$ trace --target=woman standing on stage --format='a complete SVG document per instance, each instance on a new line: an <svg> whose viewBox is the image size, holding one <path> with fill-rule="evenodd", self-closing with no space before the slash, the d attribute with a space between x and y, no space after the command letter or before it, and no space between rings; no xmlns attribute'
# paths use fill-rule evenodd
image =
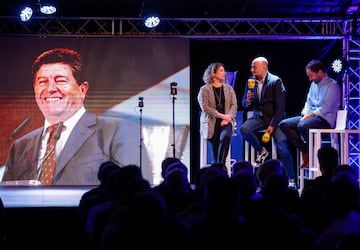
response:
<svg viewBox="0 0 360 250"><path fill-rule="evenodd" d="M207 139L210 145L212 157L212 163L225 163L228 153L232 135L236 120L235 119L237 111L237 100L235 92L232 86L231 86L225 82L226 73L223 63L216 62L211 64L204 70L203 79L204 85L200 88L197 99L201 109L200 124L200 132L202 137Z"/></svg>

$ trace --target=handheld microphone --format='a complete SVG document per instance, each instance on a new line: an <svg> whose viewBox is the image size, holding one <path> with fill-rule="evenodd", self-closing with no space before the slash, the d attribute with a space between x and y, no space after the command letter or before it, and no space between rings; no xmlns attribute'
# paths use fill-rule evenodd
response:
<svg viewBox="0 0 360 250"><path fill-rule="evenodd" d="M270 133L269 132L265 132L262 137L262 142L267 143L270 141Z"/></svg>
<svg viewBox="0 0 360 250"><path fill-rule="evenodd" d="M139 99L138 107L142 108L143 107L144 107L143 99L145 99L143 97L139 97L138 101Z"/></svg>
<svg viewBox="0 0 360 250"><path fill-rule="evenodd" d="M248 81L248 87L251 92L254 92L255 83L255 79L251 78L249 78Z"/></svg>
<svg viewBox="0 0 360 250"><path fill-rule="evenodd" d="M249 91L253 94L254 93L255 83L255 79L253 78L249 78L248 81L248 87ZM252 101L253 98L249 99L248 100L248 105L250 105Z"/></svg>
<svg viewBox="0 0 360 250"><path fill-rule="evenodd" d="M170 83L171 96L172 95L177 95L177 87L176 89L177 83L175 82L174 82Z"/></svg>
<svg viewBox="0 0 360 250"><path fill-rule="evenodd" d="M29 117L25 119L12 133L10 137L10 140L17 136L29 123L31 120L31 118Z"/></svg>

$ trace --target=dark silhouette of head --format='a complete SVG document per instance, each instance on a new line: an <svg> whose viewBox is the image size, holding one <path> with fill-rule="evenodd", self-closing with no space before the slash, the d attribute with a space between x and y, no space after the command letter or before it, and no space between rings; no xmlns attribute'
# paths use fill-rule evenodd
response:
<svg viewBox="0 0 360 250"><path fill-rule="evenodd" d="M232 175L235 175L237 172L242 171L247 171L253 173L254 171L254 169L251 163L251 162L243 160L242 161L238 161L233 164L232 167Z"/></svg>
<svg viewBox="0 0 360 250"><path fill-rule="evenodd" d="M322 174L327 173L333 174L332 173L332 172L338 164L338 154L337 150L333 147L329 145L328 145L320 148L317 153L320 169L322 173Z"/></svg>
<svg viewBox="0 0 360 250"><path fill-rule="evenodd" d="M108 175L114 170L118 169L119 167L118 165L111 161L108 161L104 162L100 165L97 176L100 182L100 184L103 184L105 181Z"/></svg>
<svg viewBox="0 0 360 250"><path fill-rule="evenodd" d="M257 172L257 176L259 183L260 187L264 187L263 186L266 181L268 177L274 174L278 174L283 175L287 177L283 169L283 165L281 161L277 159L270 159L261 164Z"/></svg>
<svg viewBox="0 0 360 250"><path fill-rule="evenodd" d="M182 161L178 158L174 157L167 157L162 161L161 166L161 174L162 178L165 178L165 174L168 166L175 162L180 162Z"/></svg>

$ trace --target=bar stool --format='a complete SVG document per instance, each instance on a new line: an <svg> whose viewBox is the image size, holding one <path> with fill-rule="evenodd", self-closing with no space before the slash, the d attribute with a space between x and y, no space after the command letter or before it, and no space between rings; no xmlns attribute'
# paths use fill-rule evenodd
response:
<svg viewBox="0 0 360 250"><path fill-rule="evenodd" d="M244 150L245 150L244 154L244 158L246 161L250 161L253 166L257 165L256 164L256 152L253 146L251 146L245 139L244 144ZM271 139L271 158L273 159L277 159L277 152L275 140L272 136ZM266 131L264 130L262 130L257 132L261 133L263 133Z"/></svg>
<svg viewBox="0 0 360 250"><path fill-rule="evenodd" d="M207 166L211 164L212 163L208 163L208 158L207 139L206 139L201 136L200 137L200 168L206 167ZM231 167L233 163L231 161L231 143L229 146L229 152L227 156L225 164L227 169L227 172L230 177L231 173Z"/></svg>
<svg viewBox="0 0 360 250"><path fill-rule="evenodd" d="M309 132L309 178L312 179L316 177L321 175L317 154L318 149L320 148L323 142L322 134L330 134L331 145L338 150L340 163L342 163L346 160L344 158L345 156L344 152L345 150L345 137L347 114L347 110L339 110L337 113L336 125L334 129L310 129Z"/></svg>
<svg viewBox="0 0 360 250"><path fill-rule="evenodd" d="M349 143L349 134L360 134L360 130L352 130L346 129L347 119L347 110L339 110L337 113L336 125L334 129L309 129L309 170L309 179L313 179L321 175L317 154L317 152L321 146L323 142L322 137L323 134L330 134L331 138L331 145L338 150L339 156L339 164L349 164L349 153L348 149ZM304 188L300 185L300 189ZM299 171L305 171L304 169ZM302 173L301 176L305 176Z"/></svg>

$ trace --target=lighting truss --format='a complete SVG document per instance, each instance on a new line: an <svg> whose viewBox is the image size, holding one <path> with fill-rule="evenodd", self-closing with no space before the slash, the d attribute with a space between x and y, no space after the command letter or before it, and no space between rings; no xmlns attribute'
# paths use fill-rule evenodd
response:
<svg viewBox="0 0 360 250"><path fill-rule="evenodd" d="M349 34L351 27L351 21L340 19L300 19L296 18L288 19L255 19L219 18L208 19L204 18L162 18L159 29L150 29L145 27L143 23L143 18L96 18L66 17L55 17L51 18L47 17L35 16L33 22L29 23L22 23L15 17L0 17L0 34L5 34L9 35L14 34L40 35L57 36L102 36L123 37L176 37L200 39L299 39L342 39L344 35Z"/></svg>

